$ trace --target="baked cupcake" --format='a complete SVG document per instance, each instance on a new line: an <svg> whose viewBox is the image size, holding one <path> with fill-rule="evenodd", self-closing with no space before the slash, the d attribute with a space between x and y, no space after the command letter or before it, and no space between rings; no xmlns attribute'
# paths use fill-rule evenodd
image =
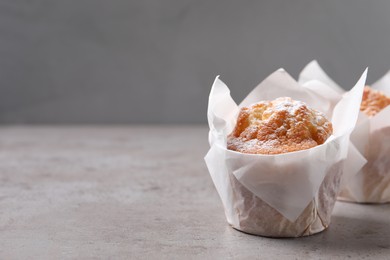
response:
<svg viewBox="0 0 390 260"><path fill-rule="evenodd" d="M234 130L227 138L227 149L243 153L273 155L306 150L322 144L332 135L332 124L323 113L309 107L303 102L294 100L288 97L283 97L270 101L262 101L248 107L241 107ZM246 216L240 222L240 230L250 233L274 237L287 236L305 236L324 230L329 224L331 211L329 211L336 199L341 170L340 163L331 168L320 188L321 190L317 203L313 200L306 208L299 218L293 222L288 220L262 200L252 194L231 175L231 181L234 188L235 203L235 209L239 215ZM269 221L270 217L273 221Z"/></svg>
<svg viewBox="0 0 390 260"><path fill-rule="evenodd" d="M339 196L340 200L363 203L383 203L390 202L390 157L388 156L390 153L390 111L389 107L390 101L390 71L371 86L365 86L360 108L361 112L355 128L351 135L352 148L360 154L355 156L356 165L364 159L366 163L362 169L356 174L352 172L348 173L349 168L353 168L355 164L346 169L348 178L345 178L344 184ZM322 69L316 61L312 61L301 71L299 83L303 84L310 80L318 80L330 87L323 92L329 92L333 91L337 96L336 100L342 98L347 92L334 82Z"/></svg>
<svg viewBox="0 0 390 260"><path fill-rule="evenodd" d="M340 199L350 201L365 203L383 203L390 202L390 159L388 155L390 154L390 126L386 126L375 130L370 133L368 128L366 136L367 140L362 151L363 155L367 159L367 163L351 182L351 185L340 192ZM373 118L390 104L390 98L383 93L368 86L366 86L363 93L363 97L360 110L370 119ZM361 138L360 134L352 136L355 143L361 142L360 138ZM371 127L367 123L367 128ZM382 119L379 121L386 120L387 119Z"/></svg>
<svg viewBox="0 0 390 260"><path fill-rule="evenodd" d="M348 159L349 137L357 120L366 74L364 73L349 95L345 95L335 106L328 102L313 90L317 88L314 81L312 90L302 87L283 70L278 70L263 81L244 99L239 108L230 96L230 92L227 86L217 78L214 83L210 93L208 111L208 120L210 128L209 137L210 149L205 158L209 172L223 204L227 221L234 228L247 233L271 237L298 237L311 235L323 231L329 226L333 209L340 186L344 166Z"/></svg>

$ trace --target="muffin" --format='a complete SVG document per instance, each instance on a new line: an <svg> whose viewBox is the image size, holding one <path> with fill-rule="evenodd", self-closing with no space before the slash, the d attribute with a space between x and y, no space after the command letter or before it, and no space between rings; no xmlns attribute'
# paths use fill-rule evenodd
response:
<svg viewBox="0 0 390 260"><path fill-rule="evenodd" d="M390 159L388 155L390 154L390 111L387 107L390 103L390 71L370 86L364 86L362 99L360 105L360 113L358 121L351 135L352 152L356 154L349 156L353 162L350 167L344 169L344 177L343 186L339 196L340 200L362 203L381 203L390 202ZM317 80L327 85L328 89L324 89L323 93L334 92L336 99L341 99L350 92L342 88L329 77L316 61L312 61L300 72L299 82L304 86L310 81ZM363 167L356 173L355 169L359 164Z"/></svg>
<svg viewBox="0 0 390 260"><path fill-rule="evenodd" d="M388 156L390 153L390 127L382 127L372 132L367 135L367 142L362 152L367 161L366 165L361 170L352 181L351 186L361 188L353 188L354 192L352 193L349 188L343 189L340 193L340 199L350 201L365 203L383 203L390 202L390 160ZM382 92L375 90L368 86L365 86L360 110L371 119L390 104L390 98ZM359 142L361 140L355 140L355 142Z"/></svg>
<svg viewBox="0 0 390 260"><path fill-rule="evenodd" d="M311 89L305 88L298 84L288 73L281 69L276 71L251 91L239 107L232 98L228 87L217 77L210 91L207 114L209 129L209 139L210 148L204 159L213 182L223 205L227 222L235 229L252 234L270 237L298 237L311 235L325 230L330 224L331 216L340 186L344 166L353 164L349 158L349 137L357 121L366 75L366 70L348 95L344 95L338 101L330 102L317 91L321 86L314 82ZM328 120L325 115L332 115L332 121ZM355 174L361 168L355 167Z"/></svg>
<svg viewBox="0 0 390 260"><path fill-rule="evenodd" d="M332 133L332 124L323 113L309 107L303 102L294 100L288 97L283 97L270 101L262 101L248 107L241 108L234 129L227 139L227 149L242 153L275 155L309 149L324 143ZM320 188L318 201L312 200L295 222L289 221L278 212L243 186L234 176L230 174L230 180L233 186L234 204L235 209L241 217L238 229L248 233L273 237L284 237L305 236L319 232L325 229L330 221L330 214L337 196L337 189L339 185L341 172L341 162L329 169L325 179ZM291 166L286 166L287 173Z"/></svg>

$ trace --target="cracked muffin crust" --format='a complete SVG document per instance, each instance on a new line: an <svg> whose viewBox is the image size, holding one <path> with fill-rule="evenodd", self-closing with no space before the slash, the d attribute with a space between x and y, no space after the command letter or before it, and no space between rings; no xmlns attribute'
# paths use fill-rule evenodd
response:
<svg viewBox="0 0 390 260"><path fill-rule="evenodd" d="M271 101L262 101L248 107L244 107L240 110L235 128L232 133L228 136L227 145L228 149L244 153L257 154L278 154L308 149L324 143L333 131L332 125L322 113L314 109L309 108L304 102L292 100L290 97L282 97Z"/></svg>

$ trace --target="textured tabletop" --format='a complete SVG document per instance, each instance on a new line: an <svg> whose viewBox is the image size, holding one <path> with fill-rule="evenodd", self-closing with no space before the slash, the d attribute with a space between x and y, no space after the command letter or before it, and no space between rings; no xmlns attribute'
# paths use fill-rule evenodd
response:
<svg viewBox="0 0 390 260"><path fill-rule="evenodd" d="M180 126L176 127L162 126L133 127L129 126L102 126L68 127L19 126L19 127L0 127L0 245L0 259L47 259L70 258L87 259L91 258L114 259L185 259L189 258L206 259L250 258L273 259L390 259L390 205L361 205L337 202L331 226L327 231L311 237L295 239L271 239L244 234L229 227L225 220L223 209L203 160L208 148L207 139L207 128L203 126Z"/></svg>

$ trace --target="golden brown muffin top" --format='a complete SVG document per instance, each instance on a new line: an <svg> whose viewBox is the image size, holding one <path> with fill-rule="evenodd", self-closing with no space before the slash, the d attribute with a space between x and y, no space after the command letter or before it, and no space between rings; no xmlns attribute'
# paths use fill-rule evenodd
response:
<svg viewBox="0 0 390 260"><path fill-rule="evenodd" d="M365 86L361 105L360 110L368 116L371 117L375 115L390 104L390 98L385 95L384 93L377 90L375 90L368 86Z"/></svg>
<svg viewBox="0 0 390 260"><path fill-rule="evenodd" d="M244 153L257 154L278 154L308 149L324 143L333 131L332 125L322 113L310 108L303 102L293 100L288 97L283 97L270 101L262 101L248 107L244 107L240 110L235 128L232 133L228 136L227 145L228 149Z"/></svg>

